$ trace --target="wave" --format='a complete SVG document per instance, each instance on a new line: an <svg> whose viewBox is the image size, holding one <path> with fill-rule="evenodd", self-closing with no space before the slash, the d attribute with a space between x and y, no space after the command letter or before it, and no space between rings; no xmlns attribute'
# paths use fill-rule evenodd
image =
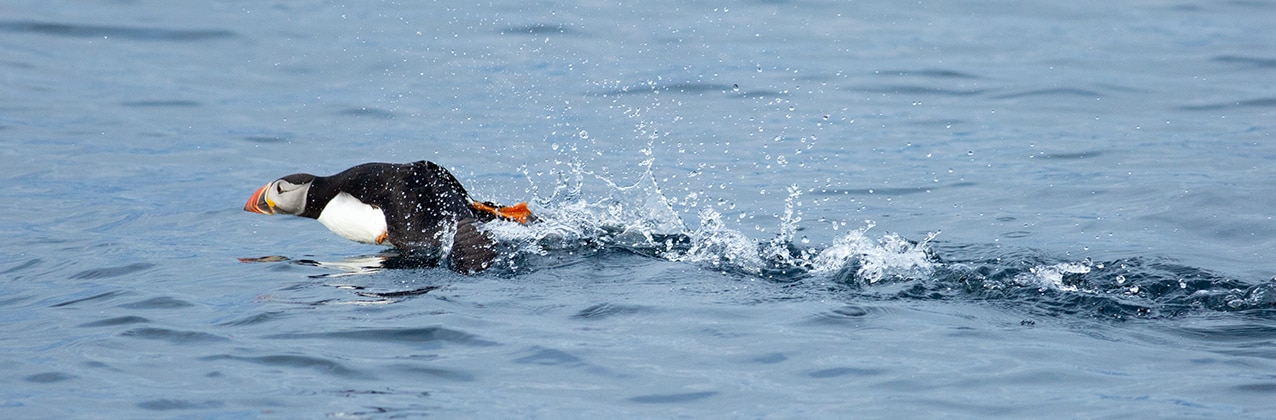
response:
<svg viewBox="0 0 1276 420"><path fill-rule="evenodd" d="M692 265L733 275L782 283L834 284L858 295L890 299L960 299L1006 304L1038 316L1077 315L1116 319L1172 317L1199 312L1240 312L1263 316L1276 313L1276 280L1256 283L1242 281L1180 264L1168 258L1144 257L1097 261L1053 258L1046 253L1032 250L980 250L978 246L937 244L938 231L914 240L891 232L874 233L872 220L842 234L825 247L809 246L795 236L803 219L798 204L803 189L790 186L777 235L762 241L731 228L720 211L709 206L699 208L691 228L661 191L650 170L651 160L635 184L622 186L576 167L545 197L534 200L542 221L529 227L506 222L489 225L488 230L510 248L495 270L511 275L555 267L555 261L589 256L600 252L621 251ZM591 201L580 192L591 177L604 184L606 193Z"/></svg>

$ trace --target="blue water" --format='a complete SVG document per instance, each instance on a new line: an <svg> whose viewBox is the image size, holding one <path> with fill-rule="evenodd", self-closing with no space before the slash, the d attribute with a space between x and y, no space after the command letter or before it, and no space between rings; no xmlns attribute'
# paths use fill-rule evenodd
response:
<svg viewBox="0 0 1276 420"><path fill-rule="evenodd" d="M732 417L1167 417L1268 418L1276 416L1276 193L1276 30L1275 2L730 2L288 2L14 1L0 7L0 290L0 416L11 418L116 417ZM543 224L490 227L509 250L494 270L470 277L435 268L393 266L394 253L341 239L311 220L253 215L240 209L254 188L290 172L329 174L368 161L407 162L422 158L447 166L478 197L504 202L529 200Z"/></svg>

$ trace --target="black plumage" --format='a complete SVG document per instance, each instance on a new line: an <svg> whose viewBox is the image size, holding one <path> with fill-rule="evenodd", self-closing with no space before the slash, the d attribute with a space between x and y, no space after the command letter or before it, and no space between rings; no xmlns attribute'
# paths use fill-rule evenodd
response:
<svg viewBox="0 0 1276 420"><path fill-rule="evenodd" d="M428 160L404 164L364 163L328 177L314 177L307 196L306 211L299 216L317 219L324 209L325 205L343 191L364 203L380 208L385 214L388 239L395 247L404 248L441 245L440 232L449 228L458 220L478 218L471 206L468 192L447 170ZM306 176L307 174L289 175Z"/></svg>
<svg viewBox="0 0 1276 420"><path fill-rule="evenodd" d="M493 203L475 201L450 172L433 162L420 161L405 164L365 163L330 176L316 176L308 174L296 174L285 176L258 191L246 206L244 210L273 214L276 210L276 203L266 201L268 195L281 197L288 192L280 187L287 184L308 186L303 205L292 214L319 220L325 208L344 192L363 204L380 210L385 220L384 240L418 258L442 255L447 248L450 268L462 272L474 272L486 269L497 258L496 241L478 225L500 218L509 218ZM261 193L273 187L277 192Z"/></svg>

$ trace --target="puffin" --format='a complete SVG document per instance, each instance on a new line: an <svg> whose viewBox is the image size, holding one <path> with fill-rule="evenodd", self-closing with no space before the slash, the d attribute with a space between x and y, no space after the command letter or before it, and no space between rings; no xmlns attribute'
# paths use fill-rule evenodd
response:
<svg viewBox="0 0 1276 420"><path fill-rule="evenodd" d="M416 256L426 256L432 265L446 259L451 269L463 273L475 273L488 269L498 255L495 238L479 228L486 223L503 220L526 224L536 220L524 202L509 206L475 200L448 170L432 162L424 160L405 164L383 163L363 163L330 176L319 176L303 173L284 176L256 189L245 203L244 211L266 215L283 214L315 219L337 235L356 242L392 246Z"/></svg>

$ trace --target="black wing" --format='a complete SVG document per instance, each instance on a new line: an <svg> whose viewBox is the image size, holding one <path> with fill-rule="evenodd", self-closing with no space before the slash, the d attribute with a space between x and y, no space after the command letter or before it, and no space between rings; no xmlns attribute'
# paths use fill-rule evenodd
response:
<svg viewBox="0 0 1276 420"><path fill-rule="evenodd" d="M439 248L451 242L450 261L452 269L463 272L483 271L496 257L495 240L475 226L476 217L469 194L459 182L444 168L426 160L398 166L397 183L402 187L397 191L391 188L391 194L383 208L387 221L388 239L398 248Z"/></svg>
<svg viewBox="0 0 1276 420"><path fill-rule="evenodd" d="M490 235L476 228L477 219L462 219L458 222L454 239L449 256L450 268L461 273L469 273L482 271L489 268L498 255L496 248L496 242Z"/></svg>
<svg viewBox="0 0 1276 420"><path fill-rule="evenodd" d="M464 188L444 169L430 162L421 161L409 164L396 165L392 174L387 174L385 191L372 201L381 207L386 218L388 238L396 247L404 248L441 245L456 221L471 216Z"/></svg>

